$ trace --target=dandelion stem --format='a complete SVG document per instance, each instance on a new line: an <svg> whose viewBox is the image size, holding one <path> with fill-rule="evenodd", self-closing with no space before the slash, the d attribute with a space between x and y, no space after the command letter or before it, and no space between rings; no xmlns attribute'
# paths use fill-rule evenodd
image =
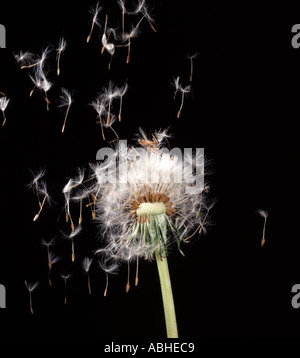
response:
<svg viewBox="0 0 300 358"><path fill-rule="evenodd" d="M162 257L158 250L156 250L155 253L161 288L163 303L164 310L167 335L168 338L178 338L178 333L176 317L175 309L172 290L171 282L169 272L167 260L166 256Z"/></svg>

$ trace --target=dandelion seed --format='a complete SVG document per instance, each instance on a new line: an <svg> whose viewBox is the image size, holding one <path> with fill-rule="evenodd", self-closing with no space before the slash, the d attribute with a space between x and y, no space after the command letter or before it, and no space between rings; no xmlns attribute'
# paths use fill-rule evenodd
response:
<svg viewBox="0 0 300 358"><path fill-rule="evenodd" d="M48 282L50 286L52 286L51 275L51 271L53 264L59 261L60 259L60 257L56 255L51 251L49 251L48 264Z"/></svg>
<svg viewBox="0 0 300 358"><path fill-rule="evenodd" d="M180 78L178 75L174 80L174 84L175 90L173 99L175 99L176 95L179 90L180 86L179 84Z"/></svg>
<svg viewBox="0 0 300 358"><path fill-rule="evenodd" d="M260 216L264 218L263 232L262 233L261 246L262 248L265 244L265 235L266 223L268 215L268 212L265 210L258 210L257 212Z"/></svg>
<svg viewBox="0 0 300 358"><path fill-rule="evenodd" d="M181 102L180 107L177 114L177 118L179 118L180 117L183 106L184 101L184 97L190 92L191 88L190 84L183 88L179 81L180 79L178 76L174 81L174 86L175 88L174 99L177 93L177 92L181 92Z"/></svg>
<svg viewBox="0 0 300 358"><path fill-rule="evenodd" d="M137 26L131 28L131 30L129 33L125 33L124 35L124 39L127 43L123 46L127 47L127 54L126 63L127 65L130 61L131 55L131 40L139 36L140 32L138 28L139 23Z"/></svg>
<svg viewBox="0 0 300 358"><path fill-rule="evenodd" d="M89 195L83 187L80 192L77 194L73 196L72 195L72 200L77 201L79 201L79 205L80 209L79 210L79 214L78 225L81 225L82 223L83 218L82 215L82 203L83 199L87 197Z"/></svg>
<svg viewBox="0 0 300 358"><path fill-rule="evenodd" d="M116 274L118 269L119 265L117 261L104 255L105 256L102 256L98 262L99 266L105 271L106 275L106 282L105 287L104 294L105 298L107 296L108 288L108 275L111 274ZM101 249L96 251L97 254L105 252L105 249Z"/></svg>
<svg viewBox="0 0 300 358"><path fill-rule="evenodd" d="M125 27L125 14L127 11L125 7L125 1L123 0L118 0L118 3L120 7L122 14L122 38L124 41Z"/></svg>
<svg viewBox="0 0 300 358"><path fill-rule="evenodd" d="M41 57L31 54L28 53L26 57L25 62L27 62L28 63L23 65L22 64L21 69L26 69L31 68L37 66L39 66L41 70L43 67L44 63L48 57L51 51L48 46L42 53ZM23 53L23 57L22 61L24 61L24 55Z"/></svg>
<svg viewBox="0 0 300 358"><path fill-rule="evenodd" d="M106 121L107 126L109 126L111 119L111 108L113 99L118 97L119 95L119 89L116 87L114 85L112 81L109 81L108 86L103 89L103 99L106 106L108 106L107 112L107 116Z"/></svg>
<svg viewBox="0 0 300 358"><path fill-rule="evenodd" d="M33 221L36 221L39 217L41 213L46 202L50 205L51 203L51 199L49 195L47 190L47 186L45 182L40 180L44 175L45 175L46 171L45 169L40 169L40 171L36 174L35 175L32 171L33 178L34 177L32 181L30 182L28 186L33 189L36 195L38 201L39 209L38 213L34 216ZM41 201L41 197L43 198Z"/></svg>
<svg viewBox="0 0 300 358"><path fill-rule="evenodd" d="M75 260L75 251L74 238L81 232L82 228L79 224L70 234L66 234L62 232L63 237L64 237L71 240L71 251L72 249L71 255L71 259L73 263Z"/></svg>
<svg viewBox="0 0 300 358"><path fill-rule="evenodd" d="M3 115L3 119L2 126L4 126L6 122L6 118L5 111L9 102L10 102L10 99L5 96L2 96L0 99L0 108L2 112Z"/></svg>
<svg viewBox="0 0 300 358"><path fill-rule="evenodd" d="M66 222L70 221L72 231L76 230L75 229L75 225L74 225L70 211L70 197L71 191L73 187L74 183L73 179L69 179L69 180L63 189L63 193L65 198L65 214Z"/></svg>
<svg viewBox="0 0 300 358"><path fill-rule="evenodd" d="M46 75L43 70L41 66L37 66L34 73L34 77L30 75L30 78L34 84L34 86L30 93L30 98L36 89L38 89L45 95L42 95L47 105L47 110L49 110L49 106L50 102L48 98L47 93L50 89L52 87L52 83L46 78Z"/></svg>
<svg viewBox="0 0 300 358"><path fill-rule="evenodd" d="M150 12L147 5L146 4L145 0L139 0L137 3L136 7L132 12L131 10L130 14L136 14L140 13L143 15L139 22L137 26L139 26L141 22L144 18L146 18L150 26L155 33L156 31L156 30L153 24L154 22L153 18L151 18L150 13Z"/></svg>
<svg viewBox="0 0 300 358"><path fill-rule="evenodd" d="M67 304L67 281L71 276L71 274L62 274L60 275L61 277L64 281L64 304Z"/></svg>
<svg viewBox="0 0 300 358"><path fill-rule="evenodd" d="M193 60L198 56L198 52L197 52L192 55L188 55L187 57L190 61L190 75L189 79L191 83L193 79Z"/></svg>
<svg viewBox="0 0 300 358"><path fill-rule="evenodd" d="M47 241L44 239L42 239L42 245L46 247L47 251L47 260L49 270L51 267L50 250L50 247L54 245L55 241L55 237L52 238L48 241Z"/></svg>
<svg viewBox="0 0 300 358"><path fill-rule="evenodd" d="M100 27L100 23L98 19L98 16L102 8L99 4L99 2L97 2L95 6L95 7L90 8L90 11L89 11L92 15L92 23L91 27L90 32L87 38L87 43L89 43L91 37L95 24Z"/></svg>
<svg viewBox="0 0 300 358"><path fill-rule="evenodd" d="M106 110L105 105L103 100L99 98L96 99L96 100L91 103L91 104L96 112L97 112L99 118L99 122L101 129L102 137L104 141L105 139L104 131L103 129L103 125L102 116L106 114Z"/></svg>
<svg viewBox="0 0 300 358"><path fill-rule="evenodd" d="M56 51L57 51L57 76L61 75L60 74L60 63L61 53L65 51L67 44L64 38L62 36L59 42L59 45Z"/></svg>
<svg viewBox="0 0 300 358"><path fill-rule="evenodd" d="M41 213L46 202L48 202L48 204L51 204L51 199L49 195L47 190L47 186L45 182L41 181L38 186L38 189L39 197L43 196L43 199L40 203L39 201L40 208L37 214L34 216L33 221L36 221L39 217Z"/></svg>
<svg viewBox="0 0 300 358"><path fill-rule="evenodd" d="M34 54L27 51L25 52L20 51L18 54L14 54L15 60L20 64L23 66L23 65L27 65L31 63L32 63L33 59L35 55Z"/></svg>
<svg viewBox="0 0 300 358"><path fill-rule="evenodd" d="M86 257L85 257L82 262L82 266L87 275L88 285L89 296L90 294L91 296L91 293L90 278L89 273L90 267L93 260L92 258Z"/></svg>
<svg viewBox="0 0 300 358"><path fill-rule="evenodd" d="M30 313L33 314L34 314L32 302L32 292L36 289L39 284L38 280L37 282L28 282L26 279L25 281L25 285L29 293L29 305Z"/></svg>
<svg viewBox="0 0 300 358"><path fill-rule="evenodd" d="M85 173L84 169L77 168L78 172L78 175L74 178L72 180L72 188L70 189L76 189L76 193L72 195L71 199L74 201L79 201L80 205L80 207L78 225L81 225L82 221L82 200L88 196L89 192L86 190L84 184L83 186L84 174Z"/></svg>
<svg viewBox="0 0 300 358"><path fill-rule="evenodd" d="M64 133L66 122L70 108L71 105L73 101L72 97L69 91L68 91L64 88L61 89L62 93L60 97L61 102L59 105L59 107L67 107L66 111L62 128L62 133Z"/></svg>

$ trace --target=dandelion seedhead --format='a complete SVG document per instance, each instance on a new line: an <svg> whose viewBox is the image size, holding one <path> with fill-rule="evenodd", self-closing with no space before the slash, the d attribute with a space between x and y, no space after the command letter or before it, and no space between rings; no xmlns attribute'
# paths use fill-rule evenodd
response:
<svg viewBox="0 0 300 358"><path fill-rule="evenodd" d="M101 224L102 234L106 237L105 254L109 258L128 262L139 257L152 259L156 250L162 257L168 253L168 248L173 241L181 252L180 243L193 235L188 236L191 231L197 229L193 234L202 230L207 222L207 214L211 206L207 202L205 189L201 189L195 194L189 194L186 190L187 186L195 185L195 178L192 173L187 170L182 173L182 160L175 155L171 156L162 150L162 145L166 137L166 131L154 132L155 146L148 150L147 145L140 148L130 147L124 155L129 169L127 173L119 173L116 180L110 182L104 181L104 173L115 167L115 158L108 159L103 163L92 167L96 181L91 189L97 193L96 208L96 217ZM201 155L196 153L196 157L185 158L192 161L197 166ZM140 142L146 141L145 134L141 131Z"/></svg>

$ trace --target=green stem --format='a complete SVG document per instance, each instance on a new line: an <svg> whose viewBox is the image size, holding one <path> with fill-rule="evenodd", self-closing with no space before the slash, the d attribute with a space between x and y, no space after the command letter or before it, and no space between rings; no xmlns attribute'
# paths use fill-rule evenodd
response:
<svg viewBox="0 0 300 358"><path fill-rule="evenodd" d="M177 326L175 309L172 291L172 289L167 260L166 256L162 257L157 249L155 253L156 255L156 259L157 265L160 281L164 310L167 335L168 338L178 338L178 333Z"/></svg>

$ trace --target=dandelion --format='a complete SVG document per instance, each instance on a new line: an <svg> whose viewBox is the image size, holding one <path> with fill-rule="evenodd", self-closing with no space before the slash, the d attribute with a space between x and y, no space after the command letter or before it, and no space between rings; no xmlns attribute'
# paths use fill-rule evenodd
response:
<svg viewBox="0 0 300 358"><path fill-rule="evenodd" d="M60 259L60 257L56 255L51 251L49 253L48 261L49 259L48 264L48 282L50 286L52 286L51 275L51 271L53 264L59 261Z"/></svg>
<svg viewBox="0 0 300 358"><path fill-rule="evenodd" d="M2 96L0 99L0 108L3 114L3 119L4 119L2 123L2 126L4 126L6 122L5 109L6 111L7 106L10 101L10 99L5 96Z"/></svg>
<svg viewBox="0 0 300 358"><path fill-rule="evenodd" d="M107 295L108 289L108 275L111 274L116 274L119 266L118 262L114 259L107 257L104 255L99 259L98 264L100 267L100 268L104 270L106 275L106 281L104 293L104 297L108 296ZM103 249L100 249L95 252L98 254L99 254L103 252Z"/></svg>
<svg viewBox="0 0 300 358"><path fill-rule="evenodd" d="M181 102L180 107L177 114L177 118L179 118L180 117L183 106L184 100L185 95L186 95L190 92L191 88L190 84L185 87L181 87L183 86L179 83L179 77L177 77L174 81L174 86L175 88L174 99L177 93L177 92L181 92Z"/></svg>
<svg viewBox="0 0 300 358"><path fill-rule="evenodd" d="M263 232L262 233L261 246L262 248L265 244L265 233L266 223L268 215L268 212L265 210L258 210L257 212L260 216L264 218Z"/></svg>
<svg viewBox="0 0 300 358"><path fill-rule="evenodd" d="M100 26L100 21L99 23L98 16L99 14L102 9L102 8L99 4L99 2L97 2L95 6L90 8L90 12L92 15L92 23L89 35L87 37L87 43L89 43L91 37L95 24L98 26Z"/></svg>
<svg viewBox="0 0 300 358"><path fill-rule="evenodd" d="M64 304L67 304L67 281L71 276L71 274L62 274L60 275L61 277L64 281Z"/></svg>
<svg viewBox="0 0 300 358"><path fill-rule="evenodd" d="M29 183L29 187L33 189L36 195L38 202L39 206L39 210L37 214L34 216L33 221L36 221L39 217L41 213L46 202L50 205L51 203L51 199L48 193L47 188L46 182L40 180L45 174L46 173L45 169L41 169L37 174L32 173L34 177L32 181ZM43 198L41 201L41 197Z"/></svg>
<svg viewBox="0 0 300 358"><path fill-rule="evenodd" d="M192 55L188 55L187 57L190 61L190 75L189 79L191 83L193 79L193 60L198 56L198 52L197 52Z"/></svg>
<svg viewBox="0 0 300 358"><path fill-rule="evenodd" d="M76 228L74 226L74 229L70 234L62 233L63 237L64 237L71 240L71 259L73 263L75 260L75 251L74 238L81 232L82 228L79 224Z"/></svg>
<svg viewBox="0 0 300 358"><path fill-rule="evenodd" d="M91 295L91 293L90 278L89 273L90 267L93 260L92 258L86 257L82 260L82 266L86 274L87 274L88 286L89 295Z"/></svg>
<svg viewBox="0 0 300 358"><path fill-rule="evenodd" d="M67 107L66 111L62 128L62 133L64 133L66 122L70 108L71 105L73 101L72 97L69 91L68 91L64 88L61 89L62 93L60 97L61 103L60 101L59 107Z"/></svg>
<svg viewBox="0 0 300 358"><path fill-rule="evenodd" d="M97 219L101 225L101 233L105 241L104 248L100 248L100 253L104 254L105 258L120 262L126 262L128 267L128 275L126 287L127 292L129 288L130 262L143 258L149 260L156 260L161 286L167 332L168 337L178 337L176 318L167 260L169 247L174 243L182 254L181 245L187 237L191 238L208 224L206 212L212 207L206 200L207 194L202 186L196 186L200 174L194 175L193 170L183 169L181 157L175 154L171 156L162 149L163 143L167 136L166 131L154 132L155 146L149 146L122 148L118 159L127 165L128 171L117 170L115 181L108 181L105 173L115 169L115 159L118 155L109 157L102 163L92 167L94 172L92 175L96 181L90 189L97 193L96 197ZM198 151L195 156L190 157L196 168L196 174L203 163L203 157ZM140 141L154 142L149 140L142 131ZM136 285L138 282L138 273L136 273ZM194 230L193 234L188 236Z"/></svg>
<svg viewBox="0 0 300 358"><path fill-rule="evenodd" d="M67 44L64 38L62 36L59 42L59 45L56 51L57 51L57 76L61 75L60 74L60 63L61 53L65 51Z"/></svg>
<svg viewBox="0 0 300 358"><path fill-rule="evenodd" d="M25 281L25 285L29 293L29 307L31 314L34 314L32 302L32 292L36 289L39 284L38 280L37 282L28 282L26 279Z"/></svg>

